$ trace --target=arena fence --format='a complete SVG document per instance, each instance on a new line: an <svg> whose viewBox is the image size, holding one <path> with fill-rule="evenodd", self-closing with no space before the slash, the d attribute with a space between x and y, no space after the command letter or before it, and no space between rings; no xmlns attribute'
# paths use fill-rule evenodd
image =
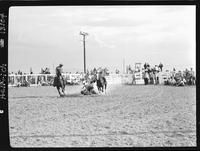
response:
<svg viewBox="0 0 200 151"><path fill-rule="evenodd" d="M17 75L12 74L8 76L8 86L16 86L20 83L22 83L26 81L31 84L29 85L31 86L50 85L54 84L53 83L53 80L55 76L55 74L35 74ZM107 76L106 75L107 82L111 84L131 84L134 82L133 79L133 75L131 74L111 74ZM81 79L85 76L82 74L63 74L64 77L69 84L79 84L81 83ZM135 74L135 84L144 84L143 76L142 72L139 72ZM165 79L170 75L167 73L160 73L159 78L160 84L163 84Z"/></svg>
<svg viewBox="0 0 200 151"><path fill-rule="evenodd" d="M55 74L34 74L18 75L12 75L12 74L8 76L8 86L16 86L20 83L24 83L26 80L29 84L30 82L30 86L49 85L52 85L53 83L53 79L54 81ZM84 76L80 74L63 74L64 78L70 83L79 84L79 81L80 83L82 77Z"/></svg>

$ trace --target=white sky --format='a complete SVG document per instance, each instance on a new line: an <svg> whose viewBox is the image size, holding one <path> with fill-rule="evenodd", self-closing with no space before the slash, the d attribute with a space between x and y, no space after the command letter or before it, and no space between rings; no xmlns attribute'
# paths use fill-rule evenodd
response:
<svg viewBox="0 0 200 151"><path fill-rule="evenodd" d="M81 30L90 34L86 38L86 60L87 68L100 67L106 67L112 70L117 68L122 72L124 58L126 65L134 65L135 62L148 62L152 65L163 63L165 69L172 69L172 67L182 70L191 67L196 68L196 42L195 35L196 31L195 6L168 6L163 6L47 6L10 7L9 12L9 46L8 50L9 68L9 72L13 71L15 72L20 69L24 72L29 72L31 66L34 73L39 73L41 68L50 67L51 71L60 63L64 63L64 71L67 72L83 71L83 49L82 36L78 34Z"/></svg>

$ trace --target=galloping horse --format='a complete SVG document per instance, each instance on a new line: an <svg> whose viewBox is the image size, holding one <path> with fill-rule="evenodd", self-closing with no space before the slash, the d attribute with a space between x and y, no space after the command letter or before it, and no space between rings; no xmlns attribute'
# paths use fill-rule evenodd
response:
<svg viewBox="0 0 200 151"><path fill-rule="evenodd" d="M56 75L54 78L54 81L53 86L57 88L58 92L61 97L65 95L65 87L66 83L63 77L61 76L57 77ZM61 87L62 92L61 94L60 89Z"/></svg>
<svg viewBox="0 0 200 151"><path fill-rule="evenodd" d="M62 68L63 64L59 64L58 68L57 66L56 69L56 76L54 77L54 81L53 86L56 86L57 89L59 94L61 97L65 95L65 87L66 83L62 75ZM61 87L63 94L61 94L60 89Z"/></svg>

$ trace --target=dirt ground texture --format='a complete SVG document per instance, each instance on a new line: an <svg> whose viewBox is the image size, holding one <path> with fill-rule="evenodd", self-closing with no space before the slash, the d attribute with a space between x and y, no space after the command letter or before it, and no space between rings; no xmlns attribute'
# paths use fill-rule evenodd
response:
<svg viewBox="0 0 200 151"><path fill-rule="evenodd" d="M81 86L67 86L66 89L68 96L63 98L58 97L57 88L46 86L48 87L9 88L9 121L10 139L11 147L147 147L196 146L196 86L177 87L158 85L122 85L114 84L108 86L106 95L97 95L85 96L80 94Z"/></svg>

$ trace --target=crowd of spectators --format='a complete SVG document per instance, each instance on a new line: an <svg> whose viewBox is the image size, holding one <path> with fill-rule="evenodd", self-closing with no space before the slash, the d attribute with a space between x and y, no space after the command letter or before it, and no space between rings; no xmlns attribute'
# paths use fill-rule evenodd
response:
<svg viewBox="0 0 200 151"><path fill-rule="evenodd" d="M190 85L194 85L196 84L196 80L194 72L192 68L189 69L191 70L186 69L185 71L178 71L177 73L175 69L173 69L173 72L172 70L171 74L164 82L165 85L179 86Z"/></svg>
<svg viewBox="0 0 200 151"><path fill-rule="evenodd" d="M152 66L151 67L149 63L145 63L144 66L144 68L142 68L143 73L143 77L145 85L150 84L159 84L159 72L162 72L163 68L163 64L161 63L158 65Z"/></svg>
<svg viewBox="0 0 200 151"><path fill-rule="evenodd" d="M168 74L167 78L164 79L164 84L166 85L179 86L190 85L194 85L196 84L196 80L195 75L193 69L194 68L190 68L190 70L186 69L183 71L176 71L176 70L174 67L172 71L168 71L169 74ZM136 72L142 72L143 77L145 86L146 85L151 84L155 84L155 85L159 84L161 79L159 79L160 77L160 73L163 72L163 64L161 63L158 65L150 66L150 64L146 62L141 70ZM133 76L133 82L131 83L136 83L135 80L135 72L132 72Z"/></svg>

